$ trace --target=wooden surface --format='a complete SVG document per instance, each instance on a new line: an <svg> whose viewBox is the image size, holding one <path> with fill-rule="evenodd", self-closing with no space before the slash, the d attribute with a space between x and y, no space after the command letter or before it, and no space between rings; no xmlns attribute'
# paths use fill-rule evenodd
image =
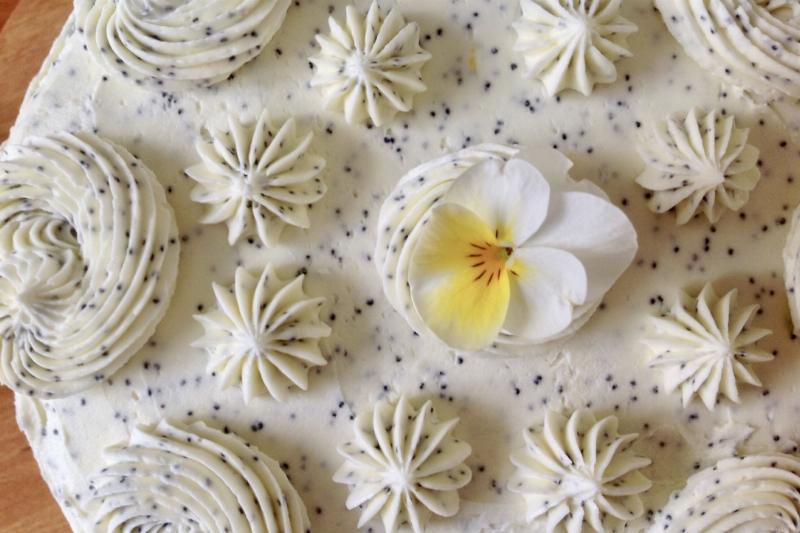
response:
<svg viewBox="0 0 800 533"><path fill-rule="evenodd" d="M53 41L60 31L71 9L71 0L0 0L0 85L0 140L5 139L15 119L30 79L37 73ZM69 531L67 524L40 475L26 439L16 426L12 393L0 385L0 533L45 533Z"/></svg>

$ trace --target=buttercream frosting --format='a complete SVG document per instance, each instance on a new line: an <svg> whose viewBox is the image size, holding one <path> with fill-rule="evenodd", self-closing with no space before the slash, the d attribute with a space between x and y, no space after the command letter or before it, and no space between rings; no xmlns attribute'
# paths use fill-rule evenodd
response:
<svg viewBox="0 0 800 533"><path fill-rule="evenodd" d="M64 133L45 138L29 138L23 145L5 147L0 158L0 275L0 380L16 391L30 396L63 397L92 386L115 374L151 336L167 309L174 289L180 247L175 219L161 184L144 164L121 147L91 133Z"/></svg>
<svg viewBox="0 0 800 533"><path fill-rule="evenodd" d="M800 286L797 286L800 282L800 209L796 208L792 216L789 232L787 236L782 255L784 267L784 281L795 333L800 332Z"/></svg>
<svg viewBox="0 0 800 533"><path fill-rule="evenodd" d="M361 506L360 528L379 515L386 532L391 533L401 528L410 528L416 533L422 532L431 514L446 517L454 516L459 510L459 490L468 484L472 477L471 469L463 463L471 453L470 445L455 438L452 433L458 422L457 417L441 422L431 401L419 404L402 397L397 401L380 400L373 408L358 415L355 421L355 439L341 446L338 451L346 460L333 477L335 481L350 486L350 494L346 503L348 510Z"/></svg>
<svg viewBox="0 0 800 533"><path fill-rule="evenodd" d="M305 507L297 492L277 462L226 428L223 432L198 421L188 425L162 420L155 426L138 425L132 428L128 442L107 449L104 454L106 465L93 479L91 501L86 505L92 531L197 531L241 533L254 532L279 533L307 533L310 529Z"/></svg>
<svg viewBox="0 0 800 533"><path fill-rule="evenodd" d="M236 269L234 286L230 289L213 284L218 306L207 314L196 315L196 319L203 325L206 334L193 345L206 349L210 356L208 371L219 375L223 386L240 385L246 402L259 395L272 396L279 400L284 399L293 385L305 391L308 386L308 373L310 368L327 364L319 345L321 339L327 337L331 331L329 326L320 320L319 313L326 298L312 298L306 295L303 288L304 275L300 275L288 282L279 278L272 266L268 264L258 276L243 268Z"/></svg>
<svg viewBox="0 0 800 533"><path fill-rule="evenodd" d="M257 56L280 28L291 0L193 0L189 1L165 0L156 1L130 0L78 0L77 5L77 27L84 36L85 46L95 59L122 76L138 84L148 83L160 88L180 89L209 86L232 77L237 70Z"/></svg>
<svg viewBox="0 0 800 533"><path fill-rule="evenodd" d="M628 35L637 31L637 26L618 13L623 0L602 0L587 2L583 0L521 0L521 17L513 26L519 36L514 49L523 55L529 76L541 81L546 92L552 96L566 89L573 89L585 95L590 94L596 84L612 84L617 78L616 62L622 58L632 56L627 44Z"/></svg>
<svg viewBox="0 0 800 533"><path fill-rule="evenodd" d="M193 200L209 207L201 222L208 224L225 222L228 228L228 241L231 246L253 229L265 245L275 244L287 225L305 229L310 226L309 207L323 197L328 189L319 176L325 166L325 160L310 151L314 133L298 133L295 120L291 117L278 128L271 122L268 113L264 110L255 123L246 124L229 115L227 129L205 127L195 147L203 163L187 168L185 173L197 183L191 194Z"/></svg>
<svg viewBox="0 0 800 533"><path fill-rule="evenodd" d="M777 453L767 453L724 459L690 477L684 488L672 494L667 504L660 512L656 521L649 529L649 533L675 533L682 532L703 533L719 532L738 533L760 532L791 533L800 530L800 460L795 456Z"/></svg>
<svg viewBox="0 0 800 533"><path fill-rule="evenodd" d="M740 402L738 386L739 382L759 387L761 383L751 365L771 361L775 356L756 346L756 342L772 332L767 329L749 327L759 308L756 304L737 309L737 290L731 290L720 298L711 284L707 284L695 298L684 292L666 317L652 317L652 332L643 340L655 355L650 365L664 370L664 382L667 393L680 388L685 408L695 395L699 396L707 408L713 410L721 396L735 402Z"/></svg>
<svg viewBox="0 0 800 533"><path fill-rule="evenodd" d="M651 483L640 470L651 463L650 459L636 454L631 449L637 434L619 434L617 417L609 416L598 421L589 410L576 410L568 418L548 409L543 427L524 430L525 448L513 454L511 460L517 468L508 485L510 490L523 496L527 506L527 519L543 527L542 532L565 531L569 533L616 531L623 531L625 523L640 517L644 512L641 495L651 488Z"/></svg>
<svg viewBox="0 0 800 533"><path fill-rule="evenodd" d="M735 117L713 110L706 113L693 109L686 114L678 113L667 118L641 146L640 152L647 166L635 181L651 192L648 207L659 214L676 208L678 224L686 224L700 209L711 223L718 221L723 212L723 207L735 211L742 208L760 179L761 173L758 167L759 150L748 142L749 129L735 128Z"/></svg>
<svg viewBox="0 0 800 533"><path fill-rule="evenodd" d="M368 119L376 126L381 126L392 120L397 113L411 111L414 96L426 90L421 73L422 67L432 56L419 45L419 26L414 22L407 23L399 9L394 6L385 16L377 2L373 2L365 15L361 15L354 6L346 6L346 20L344 26L333 17L329 17L330 34L315 36L321 52L309 59L316 69L311 84L321 88L327 106L343 110L348 123L362 122Z"/></svg>

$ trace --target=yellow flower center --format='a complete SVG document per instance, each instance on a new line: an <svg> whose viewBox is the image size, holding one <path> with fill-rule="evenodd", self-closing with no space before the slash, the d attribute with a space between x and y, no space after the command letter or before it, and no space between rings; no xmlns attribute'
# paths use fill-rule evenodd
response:
<svg viewBox="0 0 800 533"><path fill-rule="evenodd" d="M505 246L500 246L486 241L469 243L471 253L466 256L470 262L470 267L476 272L473 281L479 281L484 280L488 287L494 281L499 281L507 267L509 260L513 253L513 248Z"/></svg>

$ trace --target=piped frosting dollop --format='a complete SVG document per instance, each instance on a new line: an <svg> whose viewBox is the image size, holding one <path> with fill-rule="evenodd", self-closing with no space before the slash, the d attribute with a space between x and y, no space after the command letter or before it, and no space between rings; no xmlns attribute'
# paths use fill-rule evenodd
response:
<svg viewBox="0 0 800 533"><path fill-rule="evenodd" d="M446 517L454 516L459 510L459 490L470 482L472 475L470 468L463 463L471 453L471 447L451 435L459 419L440 421L430 400L418 406L402 396L396 403L386 400L378 402L372 409L360 414L355 421L355 439L340 447L339 452L346 460L334 476L334 481L350 486L350 494L346 503L348 509L361 507L362 511L358 526L362 527L379 515L386 532L392 533L400 529L410 529L417 533L422 533L431 514Z"/></svg>
<svg viewBox="0 0 800 533"><path fill-rule="evenodd" d="M527 506L527 520L540 526L536 531L578 533L587 532L622 531L626 523L643 515L644 509L641 497L653 484L639 471L651 463L650 459L635 454L630 448L637 434L619 434L617 417L609 416L598 421L588 410L577 410L568 419L552 411L547 412L543 428L528 428L524 433L525 448L511 455L511 461L517 468L509 482L508 489L523 496Z"/></svg>
<svg viewBox="0 0 800 533"><path fill-rule="evenodd" d="M291 117L278 128L271 121L265 110L256 122L245 124L230 115L227 129L208 127L203 129L196 148L202 162L187 169L185 173L197 183L190 196L193 200L209 207L201 222L208 224L226 222L228 229L228 240L231 246L253 229L265 245L275 245L287 225L305 229L310 226L309 207L321 199L328 189L319 176L325 167L325 160L311 151L313 133L298 134L295 120Z"/></svg>
<svg viewBox="0 0 800 533"><path fill-rule="evenodd" d="M737 293L735 289L730 291L720 298L711 284L707 284L695 298L684 292L666 317L652 317L652 332L643 340L655 355L649 366L664 369L664 382L667 393L680 388L684 408L696 394L710 411L714 409L720 397L725 397L734 402L739 402L738 382L760 387L761 383L751 365L771 361L775 356L757 347L754 343L770 334L770 330L750 327L751 322L760 307L756 304L740 309L736 307Z"/></svg>
<svg viewBox="0 0 800 533"><path fill-rule="evenodd" d="M346 6L346 21L343 26L333 17L329 17L330 35L316 35L321 52L310 59L316 70L310 85L322 88L326 105L343 111L348 123L358 123L369 119L375 126L381 126L392 120L397 113L411 111L414 96L426 90L421 74L422 67L432 56L419 45L419 26L415 23L407 23L397 7L393 7L387 15L383 14L377 2L373 2L365 16L361 15L354 6Z"/></svg>
<svg viewBox="0 0 800 533"><path fill-rule="evenodd" d="M741 533L769 532L774 533L793 533L800 530L800 460L795 456L777 453L768 453L725 459L691 476L683 489L673 493L665 507L660 511L654 524L648 529L648 533L707 533L718 532Z"/></svg>
<svg viewBox="0 0 800 533"><path fill-rule="evenodd" d="M83 35L86 48L94 58L122 76L138 84L148 83L160 88L179 89L209 86L232 77L236 71L259 54L281 26L291 0L161 0L156 2L137 0L80 0L76 8L76 22L78 30Z"/></svg>
<svg viewBox="0 0 800 533"><path fill-rule="evenodd" d="M44 397L62 397L90 387L111 376L124 365L152 335L168 307L175 285L180 247L176 222L163 188L151 171L123 148L89 132L28 139L23 145L5 147L0 158L0 373L0 381L22 394Z"/></svg>
<svg viewBox="0 0 800 533"><path fill-rule="evenodd" d="M647 167L636 179L638 184L652 192L648 205L653 212L662 213L676 208L678 224L686 224L700 209L710 222L718 222L724 208L737 211L748 201L750 193L760 180L761 174L758 164L759 150L748 142L749 130L736 128L733 115L725 116L714 109L705 114L693 108L686 114L679 113L671 116L654 131L654 135L642 144L640 151Z"/></svg>
<svg viewBox="0 0 800 533"><path fill-rule="evenodd" d="M617 78L616 61L632 55L627 46L627 36L637 31L637 26L619 14L622 0L601 0L589 2L581 0L521 0L522 15L514 25L518 36L515 49L523 55L529 76L540 80L547 93L552 96L566 89L573 89L588 96L596 84L612 84Z"/></svg>
<svg viewBox="0 0 800 533"><path fill-rule="evenodd" d="M201 421L188 425L162 420L155 426L138 425L132 429L128 443L112 447L105 451L106 466L93 478L91 500L87 506L94 523L86 525L93 531L206 531L216 533L309 533L310 524L303 502L277 462L232 432L213 429Z"/></svg>
<svg viewBox="0 0 800 533"><path fill-rule="evenodd" d="M311 368L327 364L319 345L321 339L327 337L331 331L329 326L319 319L320 308L325 302L325 298L312 298L306 295L303 288L304 275L300 275L287 282L278 277L271 265L267 265L260 275L256 275L241 267L236 270L234 286L230 289L213 284L218 306L207 314L196 315L196 319L203 325L206 334L193 345L204 348L210 355L208 370L220 376L223 386L241 385L246 402L256 396L267 395L282 401L294 385L305 391L308 386L308 373Z"/></svg>

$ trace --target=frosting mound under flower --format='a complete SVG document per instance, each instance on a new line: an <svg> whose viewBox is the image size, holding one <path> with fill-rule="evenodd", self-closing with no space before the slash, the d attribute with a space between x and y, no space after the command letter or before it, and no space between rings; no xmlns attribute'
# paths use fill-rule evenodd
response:
<svg viewBox="0 0 800 533"><path fill-rule="evenodd" d="M307 390L309 368L328 364L319 347L320 340L330 334L330 327L321 321L319 314L325 298L310 298L303 290L304 275L300 275L288 282L280 279L269 264L258 277L241 267L236 270L234 286L229 290L214 283L213 288L219 306L208 313L194 317L204 326L205 335L192 345L206 349L210 357L207 371L217 373L224 386L241 385L246 402L255 396L268 395L283 401L292 385Z"/></svg>
<svg viewBox="0 0 800 533"><path fill-rule="evenodd" d="M400 529L410 529L417 533L422 532L431 514L446 517L454 516L459 510L459 489L470 483L472 472L463 462L471 453L471 446L454 438L452 432L458 422L457 418L440 423L432 403L428 401L418 408L404 397L395 403L387 401L379 401L373 409L358 416L355 422L355 439L343 445L338 451L347 459L334 476L334 481L349 485L351 490L346 503L348 510L360 506L362 511L358 526L364 526L379 514L386 533L392 533Z"/></svg>
<svg viewBox="0 0 800 533"><path fill-rule="evenodd" d="M515 49L523 54L529 76L539 79L550 96L554 95L566 89L572 89L589 96L595 85L612 83L617 79L616 60L633 55L627 48L627 37L638 28L619 14L621 0L600 0L589 2L582 0L521 0L522 16L514 25L518 37Z"/></svg>
<svg viewBox="0 0 800 533"><path fill-rule="evenodd" d="M509 490L522 495L527 503L527 521L535 521L544 528L536 531L565 531L569 533L621 531L626 523L641 516L645 512L641 497L653 484L639 471L651 463L650 459L635 454L629 449L637 434L619 434L617 418L610 416L598 421L589 411L577 410L568 419L554 412L548 410L543 428L529 429L524 432L525 448L510 457L517 469L509 482Z"/></svg>
<svg viewBox="0 0 800 533"><path fill-rule="evenodd" d="M202 138L195 146L203 162L187 169L186 174L198 183L191 193L192 200L208 205L208 210L201 222L208 224L226 222L228 229L228 240L231 246L253 229L264 244L271 245L277 241L287 225L306 229L310 226L309 207L323 197L328 189L318 176L325 167L325 160L309 151L314 133L299 135L293 117L277 128L271 123L267 113L263 112L255 124L243 124L231 116L226 130L207 127L201 133Z"/></svg>
<svg viewBox="0 0 800 533"><path fill-rule="evenodd" d="M39 397L61 397L86 389L114 374L145 344L166 312L174 289L180 249L176 221L163 189L152 172L126 150L90 133L76 133L29 139L24 145L6 147L0 157L0 274L0 381L18 392Z"/></svg>
<svg viewBox="0 0 800 533"><path fill-rule="evenodd" d="M397 113L411 111L414 95L427 90L422 81L421 68L432 56L419 45L419 26L415 23L407 23L397 7L393 7L384 18L377 2L373 2L365 16L359 14L354 6L346 6L346 22L343 27L333 16L329 18L330 36L317 35L316 39L320 47L320 53L310 59L316 70L310 85L322 88L326 104L330 107L343 110L348 123L358 123L369 119L375 126L380 126L392 120Z"/></svg>
<svg viewBox="0 0 800 533"><path fill-rule="evenodd" d="M655 136L641 147L641 154L647 166L643 173L637 177L637 184L653 192L648 204L654 212L661 213L676 208L678 224L685 224L701 209L711 223L718 222L724 207L736 211L748 201L750 193L759 181L761 174L758 164L759 150L747 142L750 130L736 128L734 117L721 115L713 110L704 115L693 108L686 115L678 114L669 117L655 132Z"/></svg>
<svg viewBox="0 0 800 533"><path fill-rule="evenodd" d="M310 525L304 504L277 462L233 433L212 428L201 421L186 425L161 420L155 427L135 426L127 443L107 449L105 453L106 465L92 481L92 499L89 504L94 520L91 531L204 531L216 533L308 533Z"/></svg>
<svg viewBox="0 0 800 533"><path fill-rule="evenodd" d="M524 160L512 159L513 149L488 145L472 148L418 167L402 178L381 209L376 257L386 294L393 306L407 318L415 330L428 329L453 349L473 351L543 343L570 334L590 317L607 291L630 264L637 250L636 232L624 213L611 204L599 189L587 182L573 183L568 177L569 162L559 153L550 149L534 156L543 172Z"/></svg>
<svg viewBox="0 0 800 533"><path fill-rule="evenodd" d="M698 395L709 410L713 410L720 396L739 403L738 382L755 386L762 386L751 365L772 360L774 355L755 346L756 342L770 334L771 330L748 327L758 310L759 305L751 305L740 310L736 308L737 290L732 290L720 298L714 290L711 284L707 284L696 298L684 293L666 317L652 318L652 332L644 341L656 355L649 366L664 369L664 381L667 392L681 388L683 405L687 406L694 395Z"/></svg>
<svg viewBox="0 0 800 533"><path fill-rule="evenodd" d="M151 82L160 87L175 89L209 86L232 77L239 68L256 57L279 29L290 4L290 0L162 0L154 2L138 0L79 0L76 13L78 31L83 33L87 50L98 60L125 77L137 83Z"/></svg>
<svg viewBox="0 0 800 533"><path fill-rule="evenodd" d="M690 477L685 487L672 495L668 503L660 512L657 520L647 532L652 533L678 533L685 532L700 533L727 532L746 533L750 532L793 533L800 531L800 459L794 456L776 453L724 459Z"/></svg>
<svg viewBox="0 0 800 533"><path fill-rule="evenodd" d="M708 72L731 84L744 88L755 96L772 99L787 95L800 99L800 19L796 2L786 2L779 0L656 0L656 5L670 31L683 47L687 54Z"/></svg>

